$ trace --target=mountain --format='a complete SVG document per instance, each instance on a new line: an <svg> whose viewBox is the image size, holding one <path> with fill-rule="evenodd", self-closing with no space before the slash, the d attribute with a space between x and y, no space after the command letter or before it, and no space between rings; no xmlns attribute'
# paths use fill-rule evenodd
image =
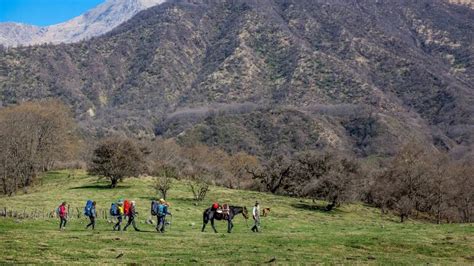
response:
<svg viewBox="0 0 474 266"><path fill-rule="evenodd" d="M129 19L142 10L161 3L166 0L109 0L80 16L74 18L66 22L46 27L41 27L19 23L0 23L0 44L6 46L30 45L46 43L51 43L55 44L76 42L104 34Z"/></svg>
<svg viewBox="0 0 474 266"><path fill-rule="evenodd" d="M449 0L450 3L455 4L463 5L468 6L471 8L474 8L474 2L471 0Z"/></svg>
<svg viewBox="0 0 474 266"><path fill-rule="evenodd" d="M47 45L1 50L0 55L0 100L4 106L31 99L60 98L70 105L84 131L96 136L120 132L140 136L176 137L183 142L201 142L231 151L244 150L253 154L268 155L278 152L292 152L310 149L337 149L365 156L388 156L403 143L413 139L462 155L471 150L474 143L474 74L473 67L474 41L474 9L440 0L401 1L323 0L173 0L141 12L130 20L103 36L74 44Z"/></svg>

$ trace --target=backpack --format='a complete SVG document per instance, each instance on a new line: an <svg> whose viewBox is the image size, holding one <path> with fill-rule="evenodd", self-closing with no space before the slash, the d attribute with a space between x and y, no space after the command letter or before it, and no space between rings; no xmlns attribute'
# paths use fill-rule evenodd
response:
<svg viewBox="0 0 474 266"><path fill-rule="evenodd" d="M162 204L159 204L158 206L158 210L157 212L158 216L162 216L166 215L167 211L167 209L166 205Z"/></svg>
<svg viewBox="0 0 474 266"><path fill-rule="evenodd" d="M129 214L130 206L130 201L126 200L125 200L123 204L123 211L125 215L128 215Z"/></svg>
<svg viewBox="0 0 474 266"><path fill-rule="evenodd" d="M58 206L55 210L56 215L59 216L60 212L60 206Z"/></svg>
<svg viewBox="0 0 474 266"><path fill-rule="evenodd" d="M158 204L157 202L153 200L151 203L151 215L153 216L157 216L158 214Z"/></svg>
<svg viewBox="0 0 474 266"><path fill-rule="evenodd" d="M119 210L117 204L113 203L111 205L110 211L110 215L113 216L118 216L120 215Z"/></svg>
<svg viewBox="0 0 474 266"><path fill-rule="evenodd" d="M93 215L92 214L93 202L92 200L88 200L86 203L84 210L84 215L89 216Z"/></svg>

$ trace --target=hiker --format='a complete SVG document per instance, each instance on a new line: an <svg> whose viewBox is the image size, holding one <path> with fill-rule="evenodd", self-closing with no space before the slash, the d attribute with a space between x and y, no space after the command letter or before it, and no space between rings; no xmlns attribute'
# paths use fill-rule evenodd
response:
<svg viewBox="0 0 474 266"><path fill-rule="evenodd" d="M124 213L123 210L123 204L120 200L117 204L113 203L111 209L111 215L115 216L117 218L117 222L114 226L113 229L113 231L120 231L121 229L122 217Z"/></svg>
<svg viewBox="0 0 474 266"><path fill-rule="evenodd" d="M254 232L259 232L260 220L260 206L258 200L255 204L255 205L252 212L254 221L254 226L250 229Z"/></svg>
<svg viewBox="0 0 474 266"><path fill-rule="evenodd" d="M163 199L160 199L159 202L157 216L157 225L156 230L161 233L164 233L165 231L165 221L166 215L170 215L172 214L168 212L168 208L169 204Z"/></svg>
<svg viewBox="0 0 474 266"><path fill-rule="evenodd" d="M66 204L68 203L64 202L58 207L57 212L58 214L60 219L60 223L59 228L60 230L64 230L66 226L68 214L68 209L66 206Z"/></svg>
<svg viewBox="0 0 474 266"><path fill-rule="evenodd" d="M136 226L135 220L135 216L139 213L137 212L136 211L136 205L135 201L131 201L129 206L128 211L126 214L128 217L128 222L124 228L123 231L126 231L128 227L128 226L132 225L135 230L136 231L140 231Z"/></svg>
<svg viewBox="0 0 474 266"><path fill-rule="evenodd" d="M86 227L87 230L91 226L93 231L95 228L95 220L97 216L96 209L96 203L95 201L91 201L89 200L86 204L85 211L85 215L89 217L90 221L90 222Z"/></svg>

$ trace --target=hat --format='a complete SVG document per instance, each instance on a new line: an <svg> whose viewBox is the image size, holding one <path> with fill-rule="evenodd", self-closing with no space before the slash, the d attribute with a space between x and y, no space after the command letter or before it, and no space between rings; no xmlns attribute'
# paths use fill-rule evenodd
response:
<svg viewBox="0 0 474 266"><path fill-rule="evenodd" d="M165 203L165 200L163 199L159 199L160 204L161 203Z"/></svg>
<svg viewBox="0 0 474 266"><path fill-rule="evenodd" d="M135 205L136 204L135 201L131 201L131 205Z"/></svg>

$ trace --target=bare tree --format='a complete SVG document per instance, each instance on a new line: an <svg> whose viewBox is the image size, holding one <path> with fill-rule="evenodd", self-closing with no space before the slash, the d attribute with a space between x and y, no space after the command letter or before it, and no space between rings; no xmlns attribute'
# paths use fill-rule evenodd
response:
<svg viewBox="0 0 474 266"><path fill-rule="evenodd" d="M156 177L154 183L153 182L153 187L160 195L161 193L161 198L165 199L166 200L168 193L168 191L172 188L173 180L170 176L165 175L161 175L161 176Z"/></svg>
<svg viewBox="0 0 474 266"><path fill-rule="evenodd" d="M254 156L241 152L229 157L229 170L233 178L229 179L229 187L234 188L234 187L241 188L248 188L248 185L244 185L244 183L249 183L249 181L252 181L252 175L246 169L255 169L258 165L258 159Z"/></svg>
<svg viewBox="0 0 474 266"><path fill-rule="evenodd" d="M289 183L291 175L292 164L290 160L282 155L272 157L269 161L265 162L259 167L255 169L247 168L248 173L249 173L258 181L264 186L265 190L270 192L274 194L289 187L290 183Z"/></svg>
<svg viewBox="0 0 474 266"><path fill-rule="evenodd" d="M200 201L204 200L206 196L210 189L210 185L208 181L203 177L199 177L199 178L192 180L188 181L189 186L194 198L194 200L199 201Z"/></svg>
<svg viewBox="0 0 474 266"><path fill-rule="evenodd" d="M474 221L474 166L470 163L459 163L454 165L454 168L452 168L450 176L453 182L452 197L452 203L453 207L457 209L460 217L460 221L468 223Z"/></svg>
<svg viewBox="0 0 474 266"><path fill-rule="evenodd" d="M75 135L75 124L69 111L64 104L57 101L40 101L38 102L28 102L16 106L5 108L0 111L0 122L2 126L0 129L0 145L2 148L0 158L3 188L3 192L10 195L17 189L21 187L26 191L29 186L32 185L39 173L50 169L56 161L69 159L74 155L77 150L77 139Z"/></svg>
<svg viewBox="0 0 474 266"><path fill-rule="evenodd" d="M299 195L328 201L330 203L326 206L326 210L330 211L341 203L354 199L358 193L356 184L359 182L360 172L360 165L353 159L330 153L320 154L310 152L301 154L298 158L294 171L294 179L295 185L298 189ZM299 189L297 185L299 183Z"/></svg>
<svg viewBox="0 0 474 266"><path fill-rule="evenodd" d="M431 192L431 185L432 187L431 176L432 165L428 157L429 151L423 147L414 143L410 143L401 149L392 161L387 169L378 176L374 184L375 195L376 202L384 208L395 209L398 213L402 222L415 213L422 210L428 211L430 203L429 199Z"/></svg>
<svg viewBox="0 0 474 266"><path fill-rule="evenodd" d="M178 172L170 163L164 164L162 163L164 162L159 162L154 165L154 168L151 175L156 176L156 177L152 186L156 190L158 194L161 194L161 197L166 200L168 193L168 191L172 188L173 180L173 179L178 177Z"/></svg>

